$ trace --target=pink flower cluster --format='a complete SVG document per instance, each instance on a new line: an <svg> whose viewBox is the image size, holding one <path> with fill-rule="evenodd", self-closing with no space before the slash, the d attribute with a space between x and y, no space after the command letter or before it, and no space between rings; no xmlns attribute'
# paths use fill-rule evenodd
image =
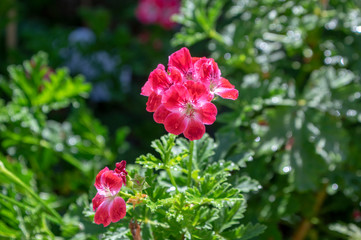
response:
<svg viewBox="0 0 361 240"><path fill-rule="evenodd" d="M171 20L171 16L179 12L180 6L180 0L140 0L137 7L136 11L136 15L140 22L144 24L158 24L167 29L173 28L176 23Z"/></svg>
<svg viewBox="0 0 361 240"><path fill-rule="evenodd" d="M93 206L93 210L96 211L94 221L97 224L103 224L105 228L112 222L116 222L125 217L126 213L126 204L123 198L118 195L123 184L125 185L126 181L127 171L125 170L126 162L124 160L119 163L116 163L116 170L109 170L107 166L97 174L95 182L95 186L97 190L97 194L92 200Z"/></svg>
<svg viewBox="0 0 361 240"><path fill-rule="evenodd" d="M216 106L211 102L214 98L217 95L223 98L234 100L238 98L238 91L227 79L223 78L216 62L211 58L205 58L191 57L189 50L187 48L183 48L170 55L167 72L163 65L159 64L157 68L151 72L148 80L142 88L141 95L148 96L146 111L150 112L154 112L153 117L156 122L163 124L168 132L177 135L183 133L185 137L191 140L198 140L205 134L205 125L210 125L216 120L217 110Z"/></svg>

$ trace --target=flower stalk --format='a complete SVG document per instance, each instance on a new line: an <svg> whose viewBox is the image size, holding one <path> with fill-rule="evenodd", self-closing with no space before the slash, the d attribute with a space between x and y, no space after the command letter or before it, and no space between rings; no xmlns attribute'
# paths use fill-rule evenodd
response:
<svg viewBox="0 0 361 240"><path fill-rule="evenodd" d="M175 187L176 193L179 193L177 185L173 176L169 168L166 168L166 171L168 175L173 186Z"/></svg>
<svg viewBox="0 0 361 240"><path fill-rule="evenodd" d="M189 153L188 170L188 177L187 186L190 187L191 187L192 179L192 169L193 155L194 145L194 141L190 141L189 148Z"/></svg>

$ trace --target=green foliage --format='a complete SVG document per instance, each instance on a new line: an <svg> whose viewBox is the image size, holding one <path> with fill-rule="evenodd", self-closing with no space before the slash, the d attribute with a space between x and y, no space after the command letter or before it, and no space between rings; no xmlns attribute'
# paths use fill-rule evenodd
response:
<svg viewBox="0 0 361 240"><path fill-rule="evenodd" d="M47 55L41 52L21 65L8 67L8 74L0 79L0 239L132 239L132 227L140 227L142 239L353 239L360 239L361 165L360 157L361 141L361 86L360 81L361 57L361 6L359 1L347 0L276 1L266 0L183 0L181 11L174 18L182 25L171 42L178 46L195 46L191 55L213 57L222 69L222 76L230 80L239 91L239 99L235 101L216 100L219 106L216 126L212 130L216 139L207 136L193 143L173 135L166 135L152 142L153 152L138 157L135 165L127 165L127 185L122 188L122 196L128 202L126 218L105 228L93 223L95 213L89 200L95 195L94 178L99 170L124 158L123 153L131 146L125 141L131 129L127 127L115 129L124 122L133 125L131 133L133 155L139 155L138 148L159 133L154 124L142 117L144 102L136 97L147 73L170 52L169 39L174 32L167 32L155 27L140 27L134 17L135 1L113 1L73 10L81 19L70 19L66 12L51 11L49 22L44 23L32 17L45 10L41 5L47 3L47 10L57 9L52 1L15 1L3 0L0 6L0 26L2 30L12 19L7 14L12 7L18 14L19 45L14 49L1 49L0 71L4 72L8 62L18 62L28 54L42 50L49 52L51 65L71 64L65 60L77 56L97 72L89 81L96 87L98 83L104 83L114 104L112 113L94 114L111 126L109 132L86 106L84 99L90 94L91 86L80 76L72 76L79 70L55 69L49 68ZM95 33L91 42L85 44L71 43L69 32L80 21ZM133 72L132 88L126 88L119 79L127 72ZM99 53L107 55L113 65L113 70L96 59ZM0 42L5 42L5 31L0 32ZM64 19L67 23L57 24L56 18ZM103 108L102 104L92 103L92 107ZM191 172L188 168L189 159L193 159Z"/></svg>
<svg viewBox="0 0 361 240"><path fill-rule="evenodd" d="M80 95L83 95L88 93L90 89L90 85L84 83L84 77L78 76L73 79L69 76L66 69L59 69L55 72L47 66L47 55L41 51L29 61L24 62L24 66L10 66L8 70L11 80L9 87L13 95L11 96L13 103L23 106L31 106L35 108L43 107L44 112L57 109L67 107L74 98Z"/></svg>
<svg viewBox="0 0 361 240"><path fill-rule="evenodd" d="M129 202L126 218L106 229L93 223L94 212L88 198L95 193L93 187L89 196L78 189L88 189L92 184L98 170L117 159L114 154L124 150L126 136L129 132L128 128L119 129L115 135L115 144L109 141L107 129L96 120L85 106L83 98L90 89L88 84L84 83L81 77L70 78L65 69L50 70L47 64L46 54L40 53L20 66L9 66L10 79L1 79L2 107L0 111L1 144L0 167L1 196L0 194L1 237L17 239L50 238L79 239L132 239L130 226L136 222L140 224L142 237L146 239L248 239L258 235L265 230L263 225L246 223L243 219L246 206L242 191L254 190L257 183L245 176L239 180L235 173L239 170L239 166L233 162L214 158L218 146L208 135L196 142L190 153L190 142L170 134L153 141L151 145L157 154L141 155L136 161L141 167L126 166L129 173L126 186L122 188L123 196ZM193 170L189 173L187 166L191 153L193 160ZM192 186L187 186L188 175L191 175ZM68 196L76 190L80 197ZM63 94L61 86L66 89ZM57 171L60 174L49 174ZM60 112L66 112L65 117ZM63 217L58 212L64 212Z"/></svg>
<svg viewBox="0 0 361 240"><path fill-rule="evenodd" d="M145 205L138 208L144 208L145 216L138 216L138 221L144 221L146 227L142 229L143 238L151 239L247 239L262 232L265 228L261 225L241 224L241 220L246 207L244 199L239 189L235 188L233 184L229 182L230 173L239 169L236 164L222 160L220 161L212 158L216 147L213 140L206 135L200 140L194 142L193 165L195 170L191 173L194 184L192 188L186 187L187 177L187 164L189 156L189 142L182 138L178 139L173 135L169 134L158 140L153 141L151 145L159 155L159 157L150 154L140 156L136 162L149 169L144 174L150 187L144 190L148 197L145 201Z"/></svg>
<svg viewBox="0 0 361 240"><path fill-rule="evenodd" d="M221 75L231 80L239 91L239 100L234 102L218 101L230 110L216 118L225 125L216 134L216 142L220 147L216 155L246 167L244 175L257 180L262 186L262 190L248 195L250 205L246 214L246 219L253 220L257 219L269 227L261 239L272 237L276 239L295 237L302 220L313 226L306 234L311 239L339 239L324 229L333 221L353 222L352 209L358 209L361 198L359 174L361 141L354 136L360 133L361 125L360 93L361 89L360 79L361 59L359 55L361 43L360 30L361 15L359 2L345 1L341 4L337 1L288 1L200 0L192 1L184 0L180 14L176 18L182 25L180 32L172 40L175 45L196 45L210 52L220 66L224 66ZM331 213L337 211L337 217Z"/></svg>
<svg viewBox="0 0 361 240"><path fill-rule="evenodd" d="M361 239L361 230L358 226L354 224L350 224L347 226L345 226L341 224L334 224L329 226L330 230L337 232L343 235L345 238L346 239L353 240L357 240ZM345 237L346 235L348 237Z"/></svg>
<svg viewBox="0 0 361 240"><path fill-rule="evenodd" d="M81 194L92 182L98 169L102 167L107 163L115 160L113 149L117 152L125 147L124 140L128 132L127 128L119 129L117 136L117 147L113 146L108 138L108 133L106 128L99 123L85 106L83 98L87 96L91 86L84 82L83 78L79 76L71 78L65 69L52 70L48 65L46 53L39 53L21 66L9 66L9 79L1 78L1 84L0 94L2 98L0 112L0 180L1 184L0 207L0 238L23 239L50 239L60 234L57 226L62 226L62 236L68 236L76 229L80 229L79 217L82 211L72 218L67 218L67 214L62 218L57 211L64 212L72 201L76 200L76 194Z"/></svg>

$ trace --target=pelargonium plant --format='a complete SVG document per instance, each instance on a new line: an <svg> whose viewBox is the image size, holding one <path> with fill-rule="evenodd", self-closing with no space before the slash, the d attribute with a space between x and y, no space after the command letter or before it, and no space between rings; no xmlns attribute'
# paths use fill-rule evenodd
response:
<svg viewBox="0 0 361 240"><path fill-rule="evenodd" d="M214 156L217 146L212 138L205 134L205 125L210 125L216 120L217 108L212 102L217 96L234 100L238 98L238 91L227 79L223 78L217 64L213 59L204 57L191 57L188 48L183 48L170 55L167 71L164 65L159 64L155 70L150 73L148 80L141 90L141 94L148 97L146 108L147 112L152 112L155 121L164 125L169 134L153 141L151 145L160 156L149 154L140 156L136 161L138 165L133 167L129 172L125 171L125 161L116 164L116 170L110 170L106 167L97 174L95 186L98 192L93 200L93 210L96 210L93 222L107 226L112 223L119 228L110 228L105 234L105 239L122 239L126 236L132 239L226 239L250 239L264 231L264 227L258 224L254 225L250 223L245 224L241 223L246 206L241 192L259 189L251 179L235 177L236 181L230 179L232 173L239 169L238 165L230 161ZM182 133L188 140L176 137ZM132 204L134 207L126 209L126 204Z"/></svg>

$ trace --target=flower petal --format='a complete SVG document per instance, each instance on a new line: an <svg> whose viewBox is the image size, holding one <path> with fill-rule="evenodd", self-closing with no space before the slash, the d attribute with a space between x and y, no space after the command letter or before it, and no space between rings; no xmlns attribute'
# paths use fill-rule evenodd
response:
<svg viewBox="0 0 361 240"><path fill-rule="evenodd" d="M148 80L142 88L141 91L141 95L145 96L149 96L153 91L152 88L152 84L150 80Z"/></svg>
<svg viewBox="0 0 361 240"><path fill-rule="evenodd" d="M189 96L187 89L182 85L174 85L163 95L162 100L163 105L170 111L179 111L183 109L184 107L184 103L187 102L187 99Z"/></svg>
<svg viewBox="0 0 361 240"><path fill-rule="evenodd" d="M203 59L207 59L204 57L194 57L190 58L192 59L192 64L195 64L198 60Z"/></svg>
<svg viewBox="0 0 361 240"><path fill-rule="evenodd" d="M165 71L165 66L162 64L158 64L156 69L159 69Z"/></svg>
<svg viewBox="0 0 361 240"><path fill-rule="evenodd" d="M173 82L169 75L164 71L164 70L156 68L158 69L153 70L150 75L149 78L151 79L153 91L154 91L158 94L162 94L165 90L169 89L173 84Z"/></svg>
<svg viewBox="0 0 361 240"><path fill-rule="evenodd" d="M201 59L195 63L194 67L195 71L195 75L197 79L206 84L211 84L209 83L213 80L217 80L216 81L220 78L221 73L216 62L211 58L203 58Z"/></svg>
<svg viewBox="0 0 361 240"><path fill-rule="evenodd" d="M109 213L110 201L111 200L107 199L97 208L94 218L94 222L97 224L103 224L105 228L107 226L111 223L111 219Z"/></svg>
<svg viewBox="0 0 361 240"><path fill-rule="evenodd" d="M101 203L103 203L103 202L105 198L104 196L99 194L98 192L95 197L92 200L93 205L93 209L94 211L98 208Z"/></svg>
<svg viewBox="0 0 361 240"><path fill-rule="evenodd" d="M184 47L169 56L169 66L171 67L175 67L180 70L185 75L192 66L192 61L190 53L188 49Z"/></svg>
<svg viewBox="0 0 361 240"><path fill-rule="evenodd" d="M154 91L149 97L147 102L146 105L146 110L149 112L153 112L158 108L161 103L162 96L157 94Z"/></svg>
<svg viewBox="0 0 361 240"><path fill-rule="evenodd" d="M119 197L116 197L111 201L109 210L110 218L112 222L116 222L125 217L126 213L126 204L123 198Z"/></svg>
<svg viewBox="0 0 361 240"><path fill-rule="evenodd" d="M126 185L126 180L127 182L126 178L128 174L129 173L125 170L126 166L126 161L124 160L120 161L122 162L117 162L116 164L116 168L114 170L115 174L116 172L118 176L122 178L123 184Z"/></svg>
<svg viewBox="0 0 361 240"><path fill-rule="evenodd" d="M104 190L108 190L111 192L112 196L116 195L120 190L122 186L123 182L121 177L118 176L115 172L111 171L107 171L103 173L101 177L101 182L104 189Z"/></svg>
<svg viewBox="0 0 361 240"><path fill-rule="evenodd" d="M196 119L190 119L190 120L187 127L183 133L185 137L192 141L195 140L201 139L205 132L205 128L204 124L200 121Z"/></svg>
<svg viewBox="0 0 361 240"><path fill-rule="evenodd" d="M124 160L120 161L122 162L118 162L116 163L116 167L115 171L118 173L123 172L127 173L125 169L126 167L126 161Z"/></svg>
<svg viewBox="0 0 361 240"><path fill-rule="evenodd" d="M237 89L235 89L234 85L231 84L228 80L224 78L220 78L220 82L219 83L215 89L214 93L217 95L221 96L223 98L235 100L238 98L239 93Z"/></svg>
<svg viewBox="0 0 361 240"><path fill-rule="evenodd" d="M178 83L182 83L183 80L181 72L176 68L174 67L169 67L168 70L170 74L170 76L174 84Z"/></svg>
<svg viewBox="0 0 361 240"><path fill-rule="evenodd" d="M178 113L172 113L168 115L164 122L165 129L170 133L177 135L181 134L185 129L187 125L187 121L184 114Z"/></svg>
<svg viewBox="0 0 361 240"><path fill-rule="evenodd" d="M109 169L110 168L106 167L100 171L97 175L96 177L94 186L95 186L97 190L102 190L103 188L101 180L101 177L104 172L109 171Z"/></svg>
<svg viewBox="0 0 361 240"><path fill-rule="evenodd" d="M157 109L153 115L154 121L155 119L155 122L163 124L166 118L171 112L166 109L162 103Z"/></svg>
<svg viewBox="0 0 361 240"><path fill-rule="evenodd" d="M200 116L201 114L201 119L203 123L208 125L213 124L216 119L217 111L217 110L216 106L212 103L207 103L203 105L199 112Z"/></svg>
<svg viewBox="0 0 361 240"><path fill-rule="evenodd" d="M188 91L190 98L191 102L195 105L198 106L202 105L207 102L211 101L213 99L213 95L209 92L209 90L203 83L199 82L190 81L186 81L185 84L184 84Z"/></svg>

